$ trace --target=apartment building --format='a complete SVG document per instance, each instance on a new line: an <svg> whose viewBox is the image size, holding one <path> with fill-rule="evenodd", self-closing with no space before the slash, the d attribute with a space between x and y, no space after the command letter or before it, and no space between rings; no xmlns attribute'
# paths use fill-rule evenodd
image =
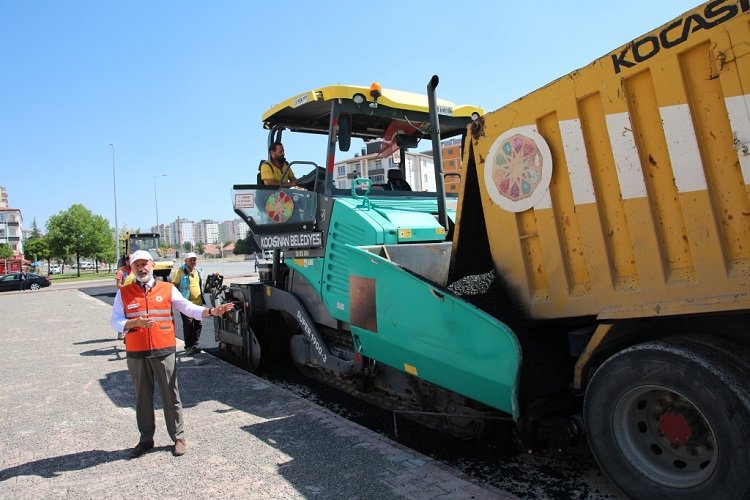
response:
<svg viewBox="0 0 750 500"><path fill-rule="evenodd" d="M189 242L193 245L196 245L195 234L195 221L179 218L177 220L169 224L165 225L163 233L164 239L170 246L177 247L181 246L184 242Z"/></svg>
<svg viewBox="0 0 750 500"><path fill-rule="evenodd" d="M219 226L217 222L212 220L205 219L195 223L194 228L195 243L212 244L217 244L219 241Z"/></svg>
<svg viewBox="0 0 750 500"><path fill-rule="evenodd" d="M370 141L352 158L343 160L334 164L334 183L337 188L349 189L353 179L360 177L367 177L375 184L385 184L387 180L387 170L394 168L398 168L400 160L398 153L384 157L380 156L381 141ZM405 156L405 179L414 191L436 191L433 159L430 154L415 152L407 152Z"/></svg>
<svg viewBox="0 0 750 500"><path fill-rule="evenodd" d="M233 242L246 237L249 229L246 223L239 218L219 223L213 220L206 219L196 222L181 218L173 222L152 227L150 231L159 233L163 241L172 246L180 245L185 242L191 242L194 246L198 243L209 244L216 244Z"/></svg>
<svg viewBox="0 0 750 500"><path fill-rule="evenodd" d="M446 194L458 194L461 183L461 178L457 175L446 175L449 174L461 174L462 162L461 138L454 138L446 141L441 144L441 151L445 181L445 188Z"/></svg>
<svg viewBox="0 0 750 500"><path fill-rule="evenodd" d="M233 221L224 221L218 224L218 234L219 240L223 242L232 241L236 241L236 238L234 236L234 226Z"/></svg>
<svg viewBox="0 0 750 500"><path fill-rule="evenodd" d="M22 230L23 221L22 214L20 209L10 207L7 194L6 188L0 185L0 243L6 243L10 248L14 257L23 258L23 228Z"/></svg>
<svg viewBox="0 0 750 500"><path fill-rule="evenodd" d="M249 230L248 226L241 218L235 218L237 219L225 221L219 224L218 231L218 237L220 242L233 242L246 237Z"/></svg>

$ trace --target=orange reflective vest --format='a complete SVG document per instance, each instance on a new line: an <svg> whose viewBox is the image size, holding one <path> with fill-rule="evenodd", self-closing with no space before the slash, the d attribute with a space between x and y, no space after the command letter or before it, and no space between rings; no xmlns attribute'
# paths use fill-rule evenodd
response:
<svg viewBox="0 0 750 500"><path fill-rule="evenodd" d="M140 327L129 329L126 338L126 349L128 357L150 357L170 355L176 351L176 342L171 302L172 292L174 288L170 282L156 281L153 288L146 295L139 284L134 282L122 288L120 292L126 318L131 319L148 314L150 318L156 319L156 324L148 328Z"/></svg>

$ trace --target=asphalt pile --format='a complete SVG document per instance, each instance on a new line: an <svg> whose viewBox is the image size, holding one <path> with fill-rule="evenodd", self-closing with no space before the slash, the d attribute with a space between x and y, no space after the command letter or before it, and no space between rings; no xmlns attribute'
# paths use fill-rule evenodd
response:
<svg viewBox="0 0 750 500"><path fill-rule="evenodd" d="M495 280L495 271L491 271L484 274L466 276L448 285L448 289L456 295L459 296L473 296L487 293Z"/></svg>

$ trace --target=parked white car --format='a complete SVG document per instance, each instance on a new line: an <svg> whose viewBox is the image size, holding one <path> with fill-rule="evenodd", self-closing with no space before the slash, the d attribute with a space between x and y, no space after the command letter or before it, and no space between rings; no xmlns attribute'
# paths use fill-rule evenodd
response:
<svg viewBox="0 0 750 500"><path fill-rule="evenodd" d="M61 274L62 270L60 266L57 264L51 264L49 268L49 274Z"/></svg>

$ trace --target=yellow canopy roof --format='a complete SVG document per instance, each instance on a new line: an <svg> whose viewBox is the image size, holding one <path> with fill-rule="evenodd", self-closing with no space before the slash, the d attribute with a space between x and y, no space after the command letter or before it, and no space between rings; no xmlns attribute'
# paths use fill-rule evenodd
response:
<svg viewBox="0 0 750 500"><path fill-rule="evenodd" d="M293 129L305 130L312 132L327 132L332 101L337 99L352 101L356 94L362 95L367 102L361 103L363 115L369 111L369 104L375 100L370 96L370 87L347 85L333 85L314 89L289 98L273 106L261 115L266 129L278 124ZM429 113L427 96L409 92L382 88L381 95L377 100L378 106L385 106L392 109L418 113ZM473 113L484 114L484 110L480 107L469 105L457 105L449 101L437 99L438 113L443 116L459 118L469 118Z"/></svg>

